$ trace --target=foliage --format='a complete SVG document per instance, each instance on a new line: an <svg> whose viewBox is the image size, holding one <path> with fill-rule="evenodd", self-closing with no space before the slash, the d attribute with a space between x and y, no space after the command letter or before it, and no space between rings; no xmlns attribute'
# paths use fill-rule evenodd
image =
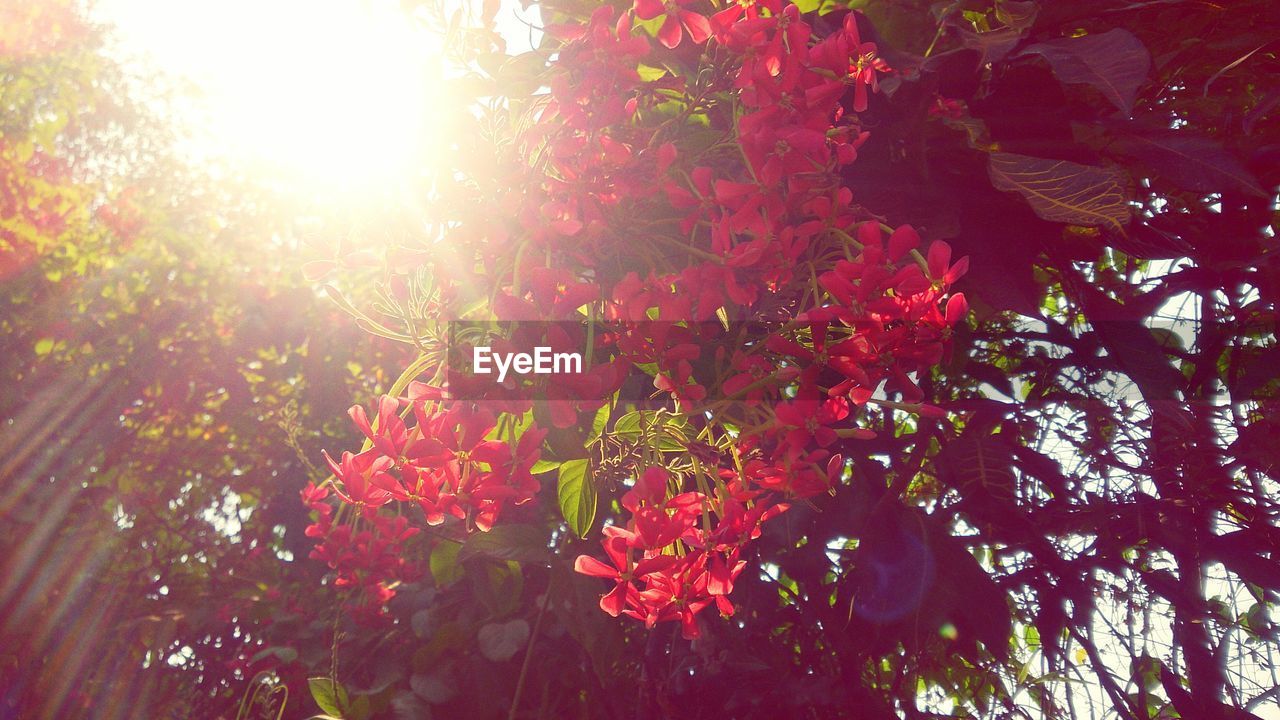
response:
<svg viewBox="0 0 1280 720"><path fill-rule="evenodd" d="M306 518L296 499L308 472L287 440L314 454L327 419L341 413L343 395L375 388L384 364L399 362L320 302L296 271L296 240L281 204L264 191L199 174L173 155L160 107L102 49L102 30L85 23L71 3L0 3L0 114L0 292L2 460L0 467L0 717L211 717L233 713L254 672L299 657L283 650L264 655L264 627L286 624L285 606L324 614L327 604L308 604L321 574L307 564L284 559L306 556ZM334 389L334 398L310 397L313 386Z"/></svg>
<svg viewBox="0 0 1280 720"><path fill-rule="evenodd" d="M55 716L236 714L347 717L1077 717L1242 717L1275 702L1276 486L1273 453L1276 186L1280 184L1274 20L1264 2L753 2L724 7L699 0L608 5L551 0L538 4L547 28L538 50L508 58L491 27L456 31L455 114L415 216L384 246L335 245L305 267L345 317L286 279L287 256L260 257L276 218L239 213L231 189L191 201L168 173L76 176L74 157L118 158L69 124L41 130L32 106L74 102L38 83L6 82L3 157L6 260L5 373L22 391L5 398L3 659L9 707ZM586 349L587 372L493 398L448 365L460 328L486 327L512 349L544 342ZM4 53L6 78L36 77L78 52L69 83L90 94L114 71L73 32L74 43ZM90 638L69 660L55 653L65 633ZM138 628L134 644L102 639L107 626ZM123 664L144 669L133 686L110 671ZM309 466L325 445L328 471ZM225 218L213 244L207 218Z"/></svg>

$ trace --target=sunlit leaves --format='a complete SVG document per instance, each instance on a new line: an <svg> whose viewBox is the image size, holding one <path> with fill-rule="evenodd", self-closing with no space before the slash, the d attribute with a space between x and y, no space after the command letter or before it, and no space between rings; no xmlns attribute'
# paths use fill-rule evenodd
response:
<svg viewBox="0 0 1280 720"><path fill-rule="evenodd" d="M594 523L597 506L597 492L594 479L589 474L589 461L585 459L573 459L560 464L557 494L561 512L572 531L579 537L585 537Z"/></svg>

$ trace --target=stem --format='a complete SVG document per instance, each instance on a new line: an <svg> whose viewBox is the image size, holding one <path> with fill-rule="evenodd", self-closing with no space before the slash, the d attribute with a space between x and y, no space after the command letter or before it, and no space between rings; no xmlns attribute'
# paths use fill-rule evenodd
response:
<svg viewBox="0 0 1280 720"><path fill-rule="evenodd" d="M544 595L544 601L537 614L524 657L514 693L513 700L508 713L508 720L515 720L519 704L526 681L534 646L540 631L547 607L551 604L551 591L554 580L554 572L548 576L548 583Z"/></svg>
<svg viewBox="0 0 1280 720"><path fill-rule="evenodd" d="M671 246L685 251L696 256L718 264L724 264L724 258L660 234L655 234L648 237L659 240Z"/></svg>

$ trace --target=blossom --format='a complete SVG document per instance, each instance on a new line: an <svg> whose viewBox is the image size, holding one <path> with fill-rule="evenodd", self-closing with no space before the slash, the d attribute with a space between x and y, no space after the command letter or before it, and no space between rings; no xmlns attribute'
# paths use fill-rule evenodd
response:
<svg viewBox="0 0 1280 720"><path fill-rule="evenodd" d="M674 556L662 555L645 559L634 565L630 555L630 539L632 534L623 529L607 525L603 530L604 538L601 543L612 566L588 555L580 555L575 562L575 571L585 575L610 579L615 582L614 588L600 597L600 607L615 618L634 601L638 593L632 581L637 578L644 578L667 569L678 561Z"/></svg>
<svg viewBox="0 0 1280 720"><path fill-rule="evenodd" d="M658 39L666 48L673 49L681 44L684 32L688 32L691 40L697 44L705 43L713 32L712 27L707 18L684 8L693 0L635 0L634 9L636 16L647 21L664 15L664 21L658 32Z"/></svg>

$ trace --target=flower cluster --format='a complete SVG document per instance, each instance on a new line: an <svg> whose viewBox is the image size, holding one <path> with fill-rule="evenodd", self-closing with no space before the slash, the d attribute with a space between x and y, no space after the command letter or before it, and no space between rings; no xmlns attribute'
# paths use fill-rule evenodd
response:
<svg viewBox="0 0 1280 720"><path fill-rule="evenodd" d="M351 407L350 417L367 438L370 447L358 454L344 451L339 462L324 454L331 471L341 484L340 498L347 503L362 508L366 517L374 514L369 512L394 500L418 505L428 525L440 525L448 515L465 521L483 532L491 528L505 506L528 502L539 487L529 471L537 461L544 432L532 427L525 430L517 443L489 439L497 426L494 414L459 402L446 408L428 398L436 395L420 383L410 389L411 400L384 396L379 400L376 418L372 423L361 405ZM409 428L398 412L403 401L410 405L417 422Z"/></svg>
<svg viewBox="0 0 1280 720"><path fill-rule="evenodd" d="M687 638L699 634L695 614L714 603L723 616L734 610L727 597L745 562L741 554L763 521L785 510L787 498L806 498L828 491L844 474L844 458L830 449L840 440L870 438L874 433L853 423L855 409L869 401L881 386L913 404L924 398L912 377L941 361L951 328L966 312L964 298L947 292L965 270L966 260L951 264L949 246L937 241L921 256L919 235L908 225L894 230L886 248L878 222L864 222L839 176L868 137L854 113L866 111L879 74L890 70L873 43L861 41L856 15L848 14L839 30L819 40L793 4L740 2L710 19L711 34L686 3L653 4L637 1L634 12L641 20L666 15L658 36L663 46L676 49L684 39L717 44L734 58L723 78L738 107L732 137L744 163L663 141L662 126L642 141L653 157L625 154L635 176L652 175L678 219L677 232L695 240L693 260L676 273L627 274L615 283L605 308L624 336L618 347L630 363L655 365L654 385L687 414L716 409L712 396L758 405L773 399L759 430L735 435L741 465L716 468L717 489L685 490L685 477L660 467L645 468L621 503L631 515L625 527L606 527L602 544L609 563L584 555L576 561L579 573L611 579L615 585L600 601L603 610L653 623L679 619ZM732 312L741 317L789 302L796 294L823 300L789 318L788 328L727 357L701 321ZM590 32L568 39L570 51L578 44L634 42L626 16L610 31L604 9L591 19ZM643 84L630 75L632 116L641 126L655 94L671 85ZM714 352L717 372L697 377L693 366ZM645 323L646 319L676 321L680 326ZM720 377L719 395L707 390Z"/></svg>
<svg viewBox="0 0 1280 720"><path fill-rule="evenodd" d="M664 621L680 621L684 638L697 638L700 633L695 615L713 603L722 616L731 616L735 610L728 597L746 562L740 558L743 545L760 535L759 524L785 510L787 505L760 501L748 509L745 502L758 497L735 483L720 483L721 491L713 496L696 491L672 493L671 488L679 482L664 467L648 467L622 499L622 506L631 514L627 527L604 527L602 542L609 564L587 555L579 556L574 567L580 573L613 581L614 587L600 599L601 608L614 617L623 614L641 620L649 627Z"/></svg>
<svg viewBox="0 0 1280 720"><path fill-rule="evenodd" d="M384 604L394 596L393 584L402 581L412 581L420 575L418 569L406 559L405 542L420 532L418 528L410 527L407 518L368 513L363 518L365 526L358 530L351 523L335 523L333 506L326 501L329 489L309 484L302 492L303 503L317 514L317 521L306 528L306 535L319 540L310 557L325 562L336 574L335 586L354 589L360 599L355 608L357 618L370 623L382 615Z"/></svg>
<svg viewBox="0 0 1280 720"><path fill-rule="evenodd" d="M464 522L470 530L489 531L506 507L529 502L540 486L530 471L538 460L544 432L535 426L526 427L515 442L493 439L497 424L494 414L460 402L443 407L439 392L421 383L411 383L408 397L381 396L373 419L360 404L352 407L348 414L366 438L367 448L358 453L343 452L338 461L323 453L337 484L335 493L345 506L356 509L355 523L336 523L326 487L307 486L302 500L318 515L318 521L306 529L308 536L322 539L311 555L326 562L338 574L336 585L362 588L364 605L380 607L395 594L390 588L396 581L413 579L419 571L405 560L404 543L419 532L404 514L392 516L378 512L385 505L403 503L418 507L425 525L439 525L452 517ZM410 410L416 422L410 427L401 415L402 406Z"/></svg>
<svg viewBox="0 0 1280 720"><path fill-rule="evenodd" d="M548 89L531 107L499 165L503 176L462 183L450 197L459 210L449 239L419 257L388 259L390 273L403 278L430 264L445 297L486 298L490 318L517 322L505 342L586 347L589 365L579 378L530 381L535 392L478 405L410 383L408 398L383 397L372 420L360 406L350 414L367 439L365 450L329 460L342 500L372 519L389 503L417 505L428 525L456 517L470 531L488 531L507 507L529 501L542 484L532 472L546 433L532 426L517 434L494 431L546 401L542 416L561 431L583 430L582 449L621 429L604 422L629 374L641 373L699 436L679 438L679 462L645 451L623 472L632 482L619 502L626 519L603 529L604 559L579 556L576 570L614 583L600 601L604 611L653 624L679 620L687 638L698 635L697 613L713 604L723 616L734 612L729 596L763 522L843 481L858 441L873 438L863 406L876 401L926 414L942 412L926 404L918 379L941 361L967 303L950 289L967 268L941 240L926 244L911 226L888 228L861 207L844 181L870 136L863 119L890 68L854 12L822 31L793 4L777 0L741 0L710 16L701 0L639 0L625 13L602 5L584 22L546 28L560 46L539 82ZM550 331L523 321L559 320ZM444 301L430 307L447 320Z"/></svg>

